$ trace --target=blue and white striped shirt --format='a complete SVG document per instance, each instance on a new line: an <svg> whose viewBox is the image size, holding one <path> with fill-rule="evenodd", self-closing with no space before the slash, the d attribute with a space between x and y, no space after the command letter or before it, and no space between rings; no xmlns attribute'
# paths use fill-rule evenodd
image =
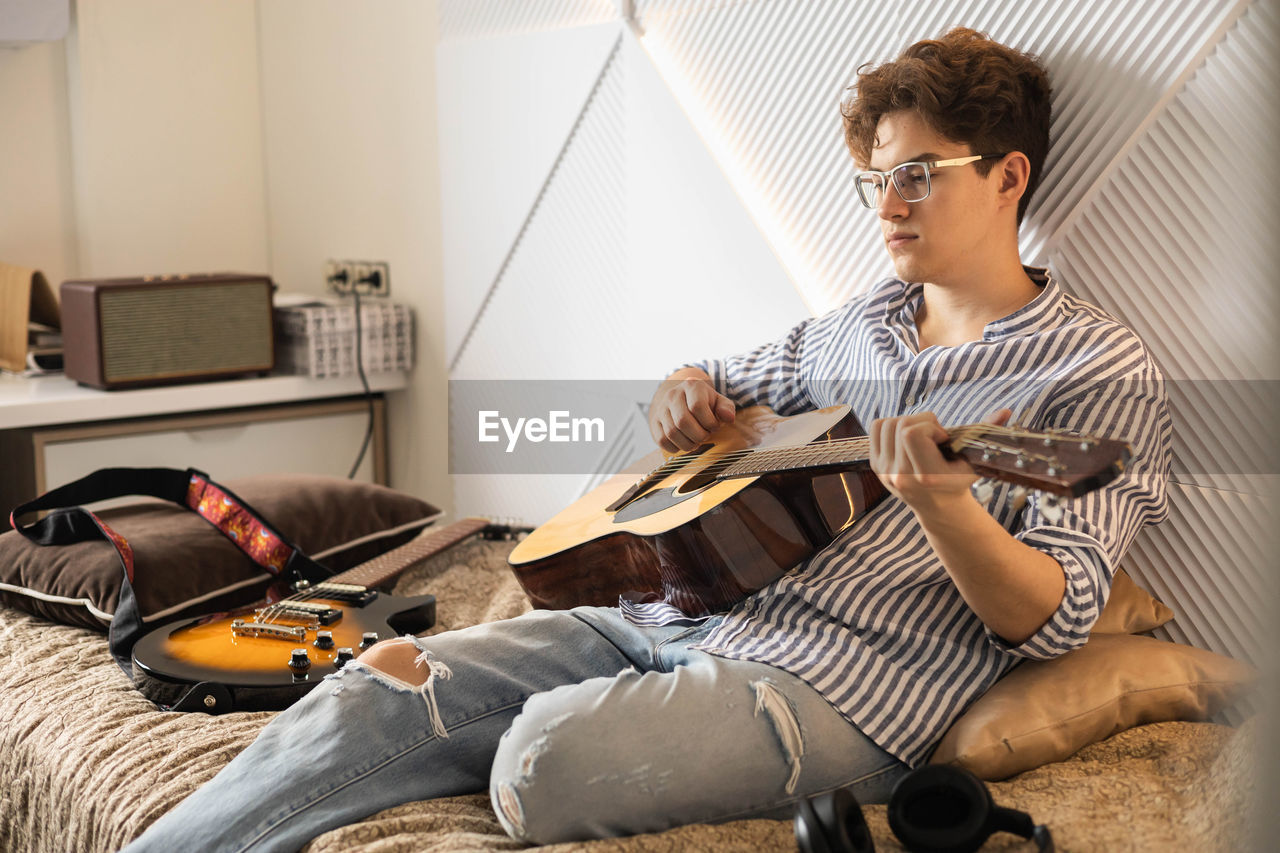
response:
<svg viewBox="0 0 1280 853"><path fill-rule="evenodd" d="M1033 494L1019 511L1008 485L994 484L986 508L1015 538L1056 558L1066 575L1066 591L1057 612L1031 637L1014 647L988 629L962 598L908 506L891 495L819 553L733 608L698 648L727 657L767 662L805 679L879 746L912 766L920 765L953 721L1021 658L1048 659L1082 645L1107 598L1118 561L1141 527L1165 517L1171 426L1161 374L1138 336L1103 311L1062 292L1045 270L1026 268L1042 292L1019 310L986 326L982 340L918 351L914 317L923 300L923 286L890 279L826 315L803 321L783 338L739 356L698 364L739 408L762 403L785 415L847 402L863 426L878 418L932 410L943 425L973 424L1000 407L1014 410L1014 422L1028 429L1051 429L1124 439L1132 444L1133 458L1117 480L1052 512ZM658 625L686 618L669 605L622 603L633 622Z"/></svg>

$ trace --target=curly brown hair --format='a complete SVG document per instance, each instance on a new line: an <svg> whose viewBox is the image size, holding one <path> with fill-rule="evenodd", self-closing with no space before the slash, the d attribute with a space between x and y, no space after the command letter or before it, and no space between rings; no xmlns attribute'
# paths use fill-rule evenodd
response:
<svg viewBox="0 0 1280 853"><path fill-rule="evenodd" d="M907 47L898 58L873 68L859 67L854 96L843 103L845 141L858 167L867 169L877 140L876 129L882 115L904 109L916 111L932 129L951 141L970 144L971 153L1001 154L1020 150L1030 160L1029 181L1018 206L1017 219L1019 225L1040 179L1049 144L1050 88L1047 74L1036 57L1001 44L972 29L956 27L937 40L922 40ZM973 164L983 176L989 174L994 161L979 161Z"/></svg>

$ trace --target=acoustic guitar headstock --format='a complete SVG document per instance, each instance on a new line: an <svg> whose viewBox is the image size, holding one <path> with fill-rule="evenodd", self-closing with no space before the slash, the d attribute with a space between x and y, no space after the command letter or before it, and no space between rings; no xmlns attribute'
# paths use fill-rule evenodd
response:
<svg viewBox="0 0 1280 853"><path fill-rule="evenodd" d="M1131 456L1130 445L1119 440L1062 433L1030 431L1016 428L977 425L952 429L952 439L944 445L952 455L964 458L980 475L1066 497L1079 497L1110 482L1123 472Z"/></svg>

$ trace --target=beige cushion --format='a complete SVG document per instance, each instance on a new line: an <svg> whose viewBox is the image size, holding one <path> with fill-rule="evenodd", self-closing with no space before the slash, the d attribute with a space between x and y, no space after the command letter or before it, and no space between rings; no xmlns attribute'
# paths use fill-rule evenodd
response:
<svg viewBox="0 0 1280 853"><path fill-rule="evenodd" d="M1134 583L1124 570L1118 570L1114 576L1107 603L1092 629L1092 633L1119 634L1143 633L1166 623L1175 616L1170 609Z"/></svg>
<svg viewBox="0 0 1280 853"><path fill-rule="evenodd" d="M1118 634L1093 635L1085 646L1048 661L1026 661L1011 670L953 724L932 755L931 762L957 764L988 780L999 780L1069 756L1084 747L1139 724L1175 720L1206 720L1225 707L1256 677L1253 669L1242 662L1201 649L1147 637Z"/></svg>

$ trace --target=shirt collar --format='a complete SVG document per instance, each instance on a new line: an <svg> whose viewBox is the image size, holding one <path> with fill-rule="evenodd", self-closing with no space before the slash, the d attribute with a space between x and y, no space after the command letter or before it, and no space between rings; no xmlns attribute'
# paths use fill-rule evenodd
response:
<svg viewBox="0 0 1280 853"><path fill-rule="evenodd" d="M983 340L988 341L1030 334L1056 325L1059 321L1062 296L1061 290L1047 268L1024 266L1023 269L1033 282L1041 288L1041 292L1028 303L1005 317L987 324L984 330Z"/></svg>
<svg viewBox="0 0 1280 853"><path fill-rule="evenodd" d="M1012 313L985 326L982 340L991 341L1031 333L1056 325L1060 316L1062 292L1047 267L1034 267L1023 265L1024 271L1041 290L1035 298ZM892 323L900 329L915 331L914 318L923 301L923 284L918 282L900 282L901 290L886 306L886 312Z"/></svg>

